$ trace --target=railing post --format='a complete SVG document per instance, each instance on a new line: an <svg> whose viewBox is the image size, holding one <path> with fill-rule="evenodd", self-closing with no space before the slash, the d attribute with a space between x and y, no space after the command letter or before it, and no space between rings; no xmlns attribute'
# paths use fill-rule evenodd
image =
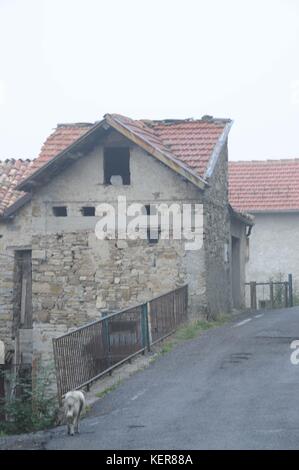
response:
<svg viewBox="0 0 299 470"><path fill-rule="evenodd" d="M178 297L177 294L177 290L175 290L173 294L173 314L174 322L174 326L177 326L177 301Z"/></svg>
<svg viewBox="0 0 299 470"><path fill-rule="evenodd" d="M147 325L148 343L148 351L150 351L152 342L152 336L151 319L151 303L149 302L147 302Z"/></svg>
<svg viewBox="0 0 299 470"><path fill-rule="evenodd" d="M110 339L109 328L108 319L104 319L103 321L105 334L105 340L107 351L107 364L109 368L111 365L110 345Z"/></svg>
<svg viewBox="0 0 299 470"><path fill-rule="evenodd" d="M188 285L186 285L185 288L185 298L184 309L185 307L184 315L184 319L185 317L187 318L188 313L189 301L189 297L188 293L189 293L188 289Z"/></svg>
<svg viewBox="0 0 299 470"><path fill-rule="evenodd" d="M289 307L293 307L293 289L292 274L289 274L288 277L289 296Z"/></svg>
<svg viewBox="0 0 299 470"><path fill-rule="evenodd" d="M148 314L148 303L144 303L142 306L141 316L142 316L141 320L142 334L143 347L150 351L150 344L149 333Z"/></svg>
<svg viewBox="0 0 299 470"><path fill-rule="evenodd" d="M288 282L285 282L284 285L284 289L285 293L284 291L285 303L285 307L287 308L289 303L288 294Z"/></svg>
<svg viewBox="0 0 299 470"><path fill-rule="evenodd" d="M270 285L270 301L271 309L275 308L274 307L274 296L273 283L271 280Z"/></svg>
<svg viewBox="0 0 299 470"><path fill-rule="evenodd" d="M57 342L56 338L52 338L53 351L54 355L54 363L56 379L57 389L57 393L59 406L62 406L62 391L61 380L60 371L58 365L58 357L57 346Z"/></svg>
<svg viewBox="0 0 299 470"><path fill-rule="evenodd" d="M257 306L256 289L256 282L250 282L250 286L251 304L251 309L256 310L257 310Z"/></svg>

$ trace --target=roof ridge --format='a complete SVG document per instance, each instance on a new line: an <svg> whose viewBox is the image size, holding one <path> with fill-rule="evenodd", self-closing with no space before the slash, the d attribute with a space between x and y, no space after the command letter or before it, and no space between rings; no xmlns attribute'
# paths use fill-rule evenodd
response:
<svg viewBox="0 0 299 470"><path fill-rule="evenodd" d="M272 163L270 164L281 163L299 162L299 157L294 157L296 158L285 158L275 159L255 160L235 160L237 161L231 160L230 159L229 164L250 164L254 163L259 164Z"/></svg>
<svg viewBox="0 0 299 470"><path fill-rule="evenodd" d="M216 123L228 123L232 121L230 118L224 118L216 117L209 115L204 115L200 118L189 117L187 118L172 118L152 119L144 118L136 119L117 113L105 113L104 118L107 116L124 118L133 122L138 122L149 126L158 124L171 125L189 123L207 122Z"/></svg>
<svg viewBox="0 0 299 470"><path fill-rule="evenodd" d="M163 119L137 119L136 121L142 122L143 123L149 126L162 125L169 126L178 124L182 124L199 123L206 122L216 124L220 123L223 124L231 122L232 120L228 118L218 118L211 116L206 115L201 118L193 118L193 117L182 119L169 118Z"/></svg>
<svg viewBox="0 0 299 470"><path fill-rule="evenodd" d="M90 127L94 125L94 123L86 122L76 122L72 123L57 123L56 128L74 127Z"/></svg>
<svg viewBox="0 0 299 470"><path fill-rule="evenodd" d="M0 160L0 164L5 163L9 164L8 163L24 162L33 162L36 158L35 156L33 159L27 158L18 158L10 157L12 158L7 158L4 160Z"/></svg>

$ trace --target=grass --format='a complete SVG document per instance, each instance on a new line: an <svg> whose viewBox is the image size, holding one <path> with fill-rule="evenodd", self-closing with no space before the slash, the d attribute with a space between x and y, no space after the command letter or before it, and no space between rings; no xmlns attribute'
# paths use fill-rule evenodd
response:
<svg viewBox="0 0 299 470"><path fill-rule="evenodd" d="M82 417L84 417L91 411L91 407L90 405L86 405L84 410L82 414Z"/></svg>
<svg viewBox="0 0 299 470"><path fill-rule="evenodd" d="M190 340L195 338L204 331L208 330L208 329L223 325L225 323L231 318L227 315L221 315L215 320L207 321L209 320L197 320L181 327L176 331L171 339L166 341L160 350L160 354L165 354L171 351L175 345L180 342Z"/></svg>
<svg viewBox="0 0 299 470"><path fill-rule="evenodd" d="M109 393L114 390L119 386L122 381L120 378L116 383L100 392L95 393L95 395L97 398L101 398L108 394Z"/></svg>

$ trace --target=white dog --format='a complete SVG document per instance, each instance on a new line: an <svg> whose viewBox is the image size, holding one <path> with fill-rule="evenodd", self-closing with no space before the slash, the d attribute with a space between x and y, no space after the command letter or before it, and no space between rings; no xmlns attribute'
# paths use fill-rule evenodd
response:
<svg viewBox="0 0 299 470"><path fill-rule="evenodd" d="M74 435L75 432L79 434L79 422L81 413L85 407L85 397L82 391L69 391L65 396L64 404L64 408L67 425L67 434Z"/></svg>

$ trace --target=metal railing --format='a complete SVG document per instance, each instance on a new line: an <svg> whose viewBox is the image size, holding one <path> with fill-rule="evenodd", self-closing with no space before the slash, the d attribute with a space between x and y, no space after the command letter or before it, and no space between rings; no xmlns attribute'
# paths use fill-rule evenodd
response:
<svg viewBox="0 0 299 470"><path fill-rule="evenodd" d="M99 320L83 326L73 331L53 339L54 360L56 371L58 394L59 398L63 397L67 391L82 388L90 383L136 355L150 349L151 345L163 339L172 333L187 317L188 293L187 284L179 288L144 303L107 316Z"/></svg>
<svg viewBox="0 0 299 470"><path fill-rule="evenodd" d="M177 326L184 321L186 314L188 301L187 294L187 286L183 286L183 287L170 292L166 294L153 299L149 303L149 314L151 330L150 329L151 337L151 345L161 340L176 330Z"/></svg>

